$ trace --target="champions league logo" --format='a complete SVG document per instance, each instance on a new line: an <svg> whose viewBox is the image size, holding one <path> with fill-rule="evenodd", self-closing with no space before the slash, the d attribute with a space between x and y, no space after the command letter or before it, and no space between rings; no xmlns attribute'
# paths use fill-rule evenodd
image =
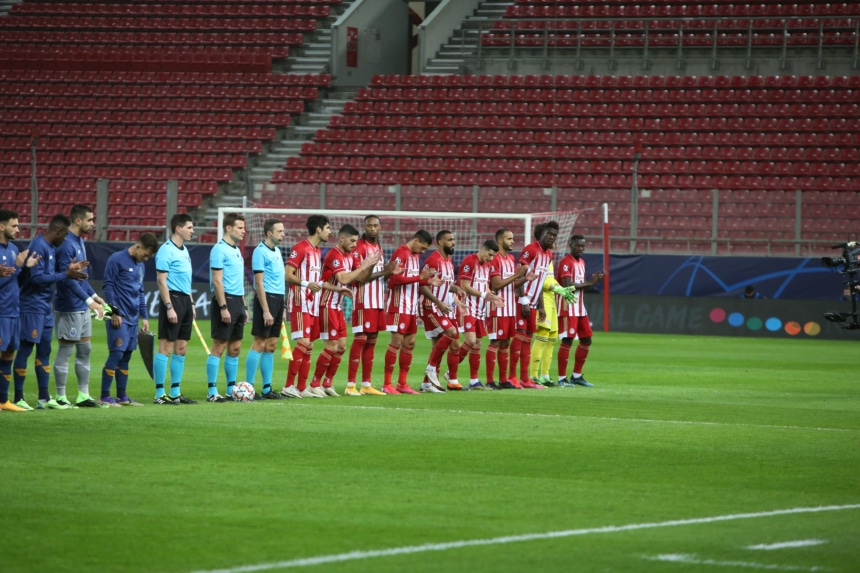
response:
<svg viewBox="0 0 860 573"><path fill-rule="evenodd" d="M471 269L469 265L464 265L463 270L468 273Z"/></svg>

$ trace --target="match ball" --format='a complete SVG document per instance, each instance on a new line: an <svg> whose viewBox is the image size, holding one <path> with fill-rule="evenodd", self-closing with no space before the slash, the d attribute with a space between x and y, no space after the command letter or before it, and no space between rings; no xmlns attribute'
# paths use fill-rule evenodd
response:
<svg viewBox="0 0 860 573"><path fill-rule="evenodd" d="M255 394L254 386L248 382L243 381L236 383L232 390L232 396L235 401L242 402L249 402L254 400Z"/></svg>

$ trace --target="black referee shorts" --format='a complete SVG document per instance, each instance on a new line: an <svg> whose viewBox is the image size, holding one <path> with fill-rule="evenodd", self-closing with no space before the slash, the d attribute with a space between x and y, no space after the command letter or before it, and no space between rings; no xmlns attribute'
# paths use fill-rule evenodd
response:
<svg viewBox="0 0 860 573"><path fill-rule="evenodd" d="M243 339L243 332L246 321L246 314L243 296L225 295L227 306L232 320L228 323L221 321L221 312L216 297L212 297L210 321L211 325L211 338L226 341Z"/></svg>
<svg viewBox="0 0 860 573"><path fill-rule="evenodd" d="M167 310L163 301L159 298L159 316L158 339L173 342L177 340L183 340L187 341L191 338L193 319L193 309L189 294L183 293L176 291L169 291L170 300L177 315L177 324L170 323L167 318Z"/></svg>
<svg viewBox="0 0 860 573"><path fill-rule="evenodd" d="M274 319L273 325L267 326L264 323L263 310L261 305L257 296L255 296L253 304L253 310L252 335L256 337L267 338L275 338L280 336L280 332L283 321L283 316L285 305L285 295L266 293L265 294L269 309Z"/></svg>

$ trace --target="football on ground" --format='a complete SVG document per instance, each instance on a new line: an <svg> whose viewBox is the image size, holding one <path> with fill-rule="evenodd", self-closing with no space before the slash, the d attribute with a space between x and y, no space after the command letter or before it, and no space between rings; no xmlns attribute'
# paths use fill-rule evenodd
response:
<svg viewBox="0 0 860 573"><path fill-rule="evenodd" d="M253 385L245 381L241 381L236 383L232 390L232 396L234 400L242 402L249 402L254 400L255 396L255 390Z"/></svg>

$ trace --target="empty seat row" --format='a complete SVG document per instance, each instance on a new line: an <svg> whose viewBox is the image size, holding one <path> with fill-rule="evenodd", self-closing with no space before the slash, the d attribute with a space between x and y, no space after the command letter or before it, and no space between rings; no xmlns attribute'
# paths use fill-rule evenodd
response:
<svg viewBox="0 0 860 573"><path fill-rule="evenodd" d="M331 74L283 74L244 72L193 72L106 70L78 70L0 69L0 80L4 85L33 84L37 86L56 84L71 84L80 86L82 90L92 85L97 88L118 85L137 87L141 90L156 89L156 96L163 89L167 93L175 86L209 86L227 89L237 87L241 89L285 85L291 86L320 87L329 87L331 83Z"/></svg>
<svg viewBox="0 0 860 573"><path fill-rule="evenodd" d="M98 3L64 2L49 3L35 2L23 2L12 5L9 14L9 18L39 16L109 16L199 18L264 18L305 17L322 18L330 16L330 7L324 4L317 5L292 3L274 4L245 4L241 3L204 5L173 3Z"/></svg>

